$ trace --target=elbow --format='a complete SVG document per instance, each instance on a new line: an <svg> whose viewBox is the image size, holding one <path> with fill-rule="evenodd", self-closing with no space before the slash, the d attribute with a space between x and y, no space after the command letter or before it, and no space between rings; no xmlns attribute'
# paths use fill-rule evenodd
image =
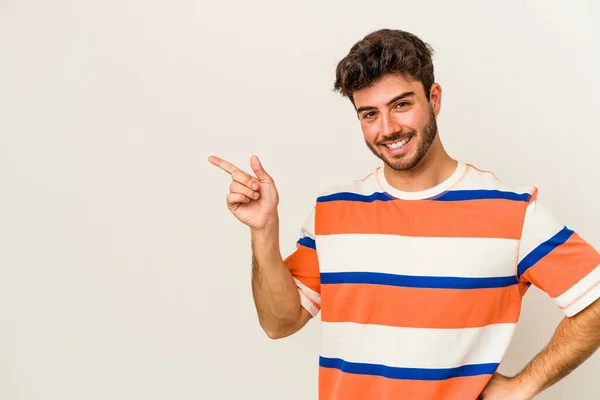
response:
<svg viewBox="0 0 600 400"><path fill-rule="evenodd" d="M283 338L286 336L279 331L275 330L271 330L265 329L265 332L268 338L272 340L275 340Z"/></svg>
<svg viewBox="0 0 600 400"><path fill-rule="evenodd" d="M263 326L263 329L268 338L272 340L276 340L284 338L290 335L292 333L280 327L267 327Z"/></svg>
<svg viewBox="0 0 600 400"><path fill-rule="evenodd" d="M275 340L284 338L294 333L298 329L294 329L294 324L290 324L286 323L278 322L267 323L266 321L261 321L260 325L263 330L269 339Z"/></svg>
<svg viewBox="0 0 600 400"><path fill-rule="evenodd" d="M269 339L275 340L287 337L297 332L304 324L301 317L302 315L301 309L299 307L299 314L280 316L273 316L270 318L265 318L259 314L259 324Z"/></svg>

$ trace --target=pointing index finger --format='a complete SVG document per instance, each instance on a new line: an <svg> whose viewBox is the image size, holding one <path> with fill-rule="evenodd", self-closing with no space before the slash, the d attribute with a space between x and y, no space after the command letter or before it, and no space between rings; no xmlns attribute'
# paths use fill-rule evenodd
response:
<svg viewBox="0 0 600 400"><path fill-rule="evenodd" d="M237 170L239 169L234 165L218 157L214 156L210 156L208 160L214 165L222 169L230 174L231 174Z"/></svg>

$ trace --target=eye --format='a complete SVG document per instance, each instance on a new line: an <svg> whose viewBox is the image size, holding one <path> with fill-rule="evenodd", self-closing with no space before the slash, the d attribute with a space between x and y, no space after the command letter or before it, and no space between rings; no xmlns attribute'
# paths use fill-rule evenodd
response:
<svg viewBox="0 0 600 400"><path fill-rule="evenodd" d="M363 119L367 119L371 118L375 116L375 112L373 111L368 112L363 114Z"/></svg>
<svg viewBox="0 0 600 400"><path fill-rule="evenodd" d="M411 103L405 102L400 102L396 104L395 108L402 108L409 105Z"/></svg>

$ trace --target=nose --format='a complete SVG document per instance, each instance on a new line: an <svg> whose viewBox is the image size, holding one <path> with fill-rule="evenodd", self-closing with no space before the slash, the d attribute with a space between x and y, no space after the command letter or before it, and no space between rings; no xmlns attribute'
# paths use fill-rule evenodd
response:
<svg viewBox="0 0 600 400"><path fill-rule="evenodd" d="M380 135L384 137L390 136L401 131L401 125L396 122L390 115L383 113L380 119L381 123L380 130Z"/></svg>

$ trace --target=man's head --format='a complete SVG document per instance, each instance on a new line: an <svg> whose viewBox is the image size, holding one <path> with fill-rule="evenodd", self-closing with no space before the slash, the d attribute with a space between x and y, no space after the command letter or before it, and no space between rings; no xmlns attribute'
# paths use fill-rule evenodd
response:
<svg viewBox="0 0 600 400"><path fill-rule="evenodd" d="M432 48L414 35L405 31L384 29L371 33L353 46L347 56L338 63L334 88L350 99L356 109L367 146L392 169L400 171L413 168L425 157L437 136L436 116L439 112L441 99L441 87L434 83L434 70L431 57L433 52Z"/></svg>

